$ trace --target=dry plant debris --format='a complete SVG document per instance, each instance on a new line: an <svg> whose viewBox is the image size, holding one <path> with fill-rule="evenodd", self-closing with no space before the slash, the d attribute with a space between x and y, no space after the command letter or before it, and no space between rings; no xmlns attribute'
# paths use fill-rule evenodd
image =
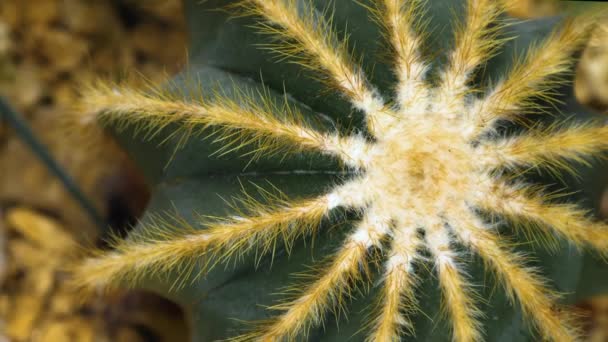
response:
<svg viewBox="0 0 608 342"><path fill-rule="evenodd" d="M559 10L559 2L556 0L510 0L509 3L509 14L515 17L522 18L535 18L553 15L557 14Z"/></svg>
<svg viewBox="0 0 608 342"><path fill-rule="evenodd" d="M601 111L606 111L608 114L608 16L604 23L597 28L582 55L577 74L575 91L578 99L582 102Z"/></svg>
<svg viewBox="0 0 608 342"><path fill-rule="evenodd" d="M584 321L584 325L588 338L586 341L591 342L604 342L608 341L608 295L601 295L592 298L579 304L578 307L580 310Z"/></svg>
<svg viewBox="0 0 608 342"><path fill-rule="evenodd" d="M52 0L0 0L0 92L26 119L54 156L76 180L112 225L124 225L129 218L140 213L147 200L147 189L138 170L113 140L101 129L91 128L100 146L92 153L81 141L81 137L64 135L62 119L74 103L80 83L100 76L112 76L135 70L158 83L180 68L186 56L186 35L180 0L163 1L164 5L157 7L144 6L142 1ZM179 310L154 295L132 292L96 297L82 304L78 295L65 282L68 277L63 268L78 257L79 245L95 243L100 234L60 184L6 126L0 126L0 227L1 245L0 274L4 275L0 291L0 329L9 341L178 341L188 339Z"/></svg>
<svg viewBox="0 0 608 342"><path fill-rule="evenodd" d="M186 341L188 329L175 306L167 301L145 293L115 293L111 295L96 295L84 301L76 295L66 281L70 275L61 270L77 258L81 248L70 232L53 219L26 208L16 207L6 211L6 215L2 218L7 244L8 267L5 271L0 300L1 330L9 340L14 342L33 341L91 342L96 341L138 342L151 341Z"/></svg>
<svg viewBox="0 0 608 342"><path fill-rule="evenodd" d="M159 83L184 63L186 52L186 35L180 0L165 1L161 11L139 1L47 0L2 0L0 4L0 77L0 94L5 95L16 109L25 115L38 136L49 148L55 157L77 181L103 214L112 217L112 201L116 200L129 207L130 212L137 214L145 200L146 190L137 171L127 157L109 136L96 140L103 146L92 153L75 138L64 134L62 119L75 101L79 83L101 76L112 76L134 70ZM0 139L0 163L3 167L3 176L0 182L0 202L21 203L54 211L73 227L90 227L88 219L79 207L67 194L60 183L50 175L26 147L4 128L4 139ZM127 194L142 194L143 199L124 196ZM93 133L103 136L102 130Z"/></svg>

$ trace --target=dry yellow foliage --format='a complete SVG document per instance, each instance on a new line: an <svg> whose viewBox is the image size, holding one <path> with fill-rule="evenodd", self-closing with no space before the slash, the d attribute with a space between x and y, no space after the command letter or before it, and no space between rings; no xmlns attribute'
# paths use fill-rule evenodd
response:
<svg viewBox="0 0 608 342"><path fill-rule="evenodd" d="M63 269L77 258L81 249L68 230L57 221L26 208L14 208L8 210L4 218L5 225L3 231L8 239L6 254L8 263L0 297L0 328L5 337L14 342L37 341L94 342L92 341L144 342L148 336L154 336L160 341L186 341L188 329L179 311L175 306L160 298L149 294L132 292L103 295L95 295L84 302L67 283L69 276Z"/></svg>
<svg viewBox="0 0 608 342"><path fill-rule="evenodd" d="M585 323L585 327L588 338L587 342L604 342L608 340L608 295L600 295L581 302L578 306L581 311L581 317L584 317Z"/></svg>
<svg viewBox="0 0 608 342"><path fill-rule="evenodd" d="M57 134L63 124L60 120L77 97L77 83L97 75L116 75L127 69L139 71L150 79L159 80L179 66L185 59L185 29L180 0L164 1L163 11L150 10L135 23L126 23L121 15L122 9L138 10L141 2L80 0L0 0L0 92L28 121L37 135L59 161L76 180L105 216L113 218L113 201L133 215L139 214L145 204L147 190L138 171L115 143L99 128L92 128L100 147L92 154L73 137ZM24 206L0 212L0 236L7 240L1 240L0 279L0 331L11 341L145 341L146 333L163 341L185 340L188 329L181 320L181 312L157 297L140 293L120 293L107 297L96 296L84 303L66 283L70 276L62 269L77 258L81 241L91 243L100 237L88 218L66 192L62 186L15 136L0 122L0 204ZM23 207L40 209L55 218L50 218Z"/></svg>
<svg viewBox="0 0 608 342"><path fill-rule="evenodd" d="M588 45L584 51L577 72L576 85L575 90L577 98L582 102L603 111L608 111L608 23L602 23L595 31Z"/></svg>
<svg viewBox="0 0 608 342"><path fill-rule="evenodd" d="M509 0L509 14L521 18L534 18L553 15L557 14L559 10L559 1L555 0Z"/></svg>
<svg viewBox="0 0 608 342"><path fill-rule="evenodd" d="M15 108L27 118L34 131L64 168L74 177L102 214L112 216L112 201L122 201L132 214L138 214L146 200L146 190L138 171L122 151L103 130L94 127L86 133L94 135L100 148L92 153L74 136L65 137L62 119L77 97L78 83L98 75L116 75L128 70L136 70L150 79L160 81L184 62L186 51L185 23L181 11L181 1L165 1L162 12L150 9L135 22L125 22L123 11L141 11L141 1L112 2L83 0L1 0L0 5L0 95L6 97ZM64 190L62 186L12 133L4 127L0 131L0 163L3 167L3 176L0 180L0 201L24 204L52 211L68 222L70 227L80 227L78 234L96 237L86 215ZM143 194L141 199L126 194Z"/></svg>

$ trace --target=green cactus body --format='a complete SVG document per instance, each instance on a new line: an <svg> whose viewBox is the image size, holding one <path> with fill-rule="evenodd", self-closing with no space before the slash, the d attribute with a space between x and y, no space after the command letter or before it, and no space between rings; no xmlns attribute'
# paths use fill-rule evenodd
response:
<svg viewBox="0 0 608 342"><path fill-rule="evenodd" d="M185 1L192 42L189 68L162 91L140 92L112 85L95 85L83 100L84 110L106 120L154 186L154 194L145 216L127 240L116 242L116 250L98 255L77 269L77 276L89 287L126 284L151 289L172 298L192 312L195 340L305 340L316 341L375 340L460 341L483 340L493 341L574 340L578 333L557 305L602 291L608 268L597 258L573 248L579 246L605 253L608 249L608 229L574 206L542 195L531 182L552 182L525 169L552 171L573 190L581 185L564 170L591 175L588 160L608 147L606 128L588 123L595 118L573 100L569 84L554 78L569 68L587 30L562 20L508 21L496 1L336 1L329 7L325 0L249 0L236 7L226 0ZM472 199L459 194L486 181L493 193ZM563 47L545 58L538 52L556 45L540 45L546 37ZM547 59L531 72L514 73L540 58ZM550 110L558 114L549 119L531 113ZM550 242L553 248L548 252L532 241ZM504 90L510 76L522 79ZM512 123L519 120L532 128L524 129ZM455 143L469 134L463 147ZM493 111L476 110L485 106L495 106ZM550 288L567 294L561 299ZM592 188L582 195L597 196ZM316 33L303 37L302 29ZM575 116L566 123L564 115Z"/></svg>

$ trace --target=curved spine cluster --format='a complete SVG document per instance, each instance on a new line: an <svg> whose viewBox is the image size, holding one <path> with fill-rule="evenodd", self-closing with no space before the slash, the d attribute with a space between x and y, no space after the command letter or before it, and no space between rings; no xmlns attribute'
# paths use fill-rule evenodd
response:
<svg viewBox="0 0 608 342"><path fill-rule="evenodd" d="M265 104L247 100L247 93L239 101L215 94L206 99L188 102L151 92L146 93L109 85L97 85L83 101L84 112L96 118L143 124L153 131L178 121L189 130L213 127L222 151L231 151L253 142L258 158L283 148L295 153L306 150L334 156L356 171L356 176L319 198L294 202L281 199L270 205L246 198L247 209L232 217L206 220L204 231L185 226L169 230L157 227L158 234L117 242L115 250L90 259L76 271L87 286L108 285L139 278L147 272L165 272L184 264L186 272L205 259L203 271L254 249L261 255L272 253L278 241L290 247L297 238L314 235L321 221L333 210L356 208L364 215L312 282L294 298L271 308L280 312L273 320L259 323L259 328L234 340L278 341L296 339L322 323L328 310L341 310L354 289L368 279L366 270L375 250L384 250L383 291L368 334L368 341L393 341L414 330L409 317L417 311L415 289L419 276L419 265L428 262L422 253L427 251L443 294L443 305L456 341L478 341L483 339L478 297L467 274L459 244L479 255L502 283L513 302L517 302L543 338L555 341L574 341L579 333L558 306L559 296L550 289L537 270L527 265L527 256L511 251L508 242L478 214L480 210L500 215L509 221L526 223L531 235L538 233L551 237L561 236L577 246L591 248L601 253L608 252L608 225L591 220L586 212L572 204L555 204L528 183L503 181L494 171L534 165L568 170L567 161L583 162L608 148L607 127L562 123L545 130L533 128L521 136L498 138L491 134L500 120L513 121L537 109L534 99L551 99L553 88L564 80L559 77L573 65L573 54L584 43L593 20L568 19L548 38L530 49L505 78L481 98L470 84L474 72L502 46L501 0L467 0L467 19L456 28L455 45L447 64L435 84L426 79L431 63L421 55L423 21L419 21L423 0L378 0L371 12L384 28L386 37L393 49L396 76L395 103L388 102L372 85L324 16L316 11L311 3L292 0L244 0L241 4L247 13L261 18L259 29L282 39L270 48L304 67L323 74L322 79L366 115L370 139L317 131L306 123L300 113L286 105L281 107L259 94ZM281 118L272 114L282 110Z"/></svg>

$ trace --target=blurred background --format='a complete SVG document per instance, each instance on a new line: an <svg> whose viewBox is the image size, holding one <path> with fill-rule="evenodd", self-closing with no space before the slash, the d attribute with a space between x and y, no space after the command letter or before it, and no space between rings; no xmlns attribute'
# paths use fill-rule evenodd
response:
<svg viewBox="0 0 608 342"><path fill-rule="evenodd" d="M139 171L114 141L101 130L86 133L103 137L95 140L99 147L94 154L76 138L64 134L62 118L78 96L77 86L89 79L138 72L154 83L160 83L178 71L186 62L188 40L180 0L0 0L0 94L19 112L60 165L76 182L103 217L119 235L126 234L146 206L149 192ZM0 122L0 341L188 341L187 314L170 302L153 294L136 291L100 293L84 300L68 287L69 276L63 268L78 259L84 246L103 246L102 233L63 186L17 136L5 122ZM608 19L606 25L599 27L583 53L576 74L576 95L580 101L594 110L608 112ZM608 341L608 297L590 298L578 305L583 311L588 341ZM552 0L516 0L511 15L526 18L556 15L570 8ZM608 190L599 206L603 218L608 218Z"/></svg>

